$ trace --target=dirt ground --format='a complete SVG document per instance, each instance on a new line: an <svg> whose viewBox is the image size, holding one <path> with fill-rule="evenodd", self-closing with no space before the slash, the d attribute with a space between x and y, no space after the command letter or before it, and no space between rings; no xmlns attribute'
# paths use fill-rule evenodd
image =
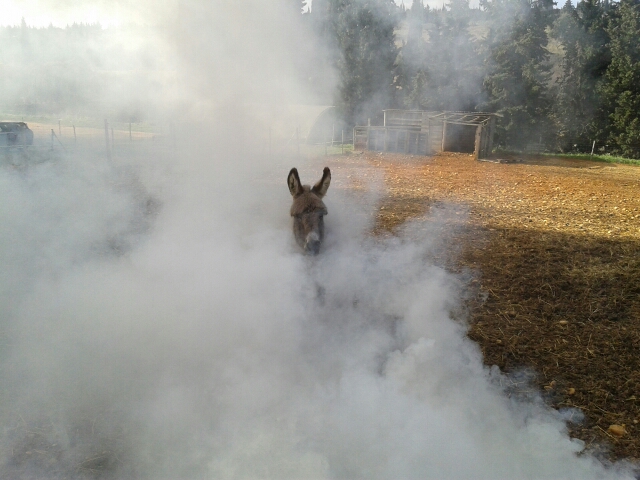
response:
<svg viewBox="0 0 640 480"><path fill-rule="evenodd" d="M513 378L512 394L521 394L528 389L539 391L552 408L577 407L585 414L585 421L569 424L570 434L585 441L587 451L612 460L625 458L635 462L640 458L640 247L640 167L528 156L488 162L475 161L469 154L446 154L426 157L368 152L326 158L336 181L358 189L358 177L346 172L383 172L386 193L378 206L374 235L401 234L401 226L412 217L435 217L436 209L447 212L444 223L447 246L435 259L451 271L467 274L472 279L466 297L466 318L470 325L468 336L480 345L487 365L496 365Z"/></svg>

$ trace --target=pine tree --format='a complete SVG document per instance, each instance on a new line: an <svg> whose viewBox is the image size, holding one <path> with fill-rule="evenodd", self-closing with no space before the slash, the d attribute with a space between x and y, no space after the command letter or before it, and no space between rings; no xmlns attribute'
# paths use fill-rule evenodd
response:
<svg viewBox="0 0 640 480"><path fill-rule="evenodd" d="M519 148L546 138L550 131L549 113L551 104L548 89L548 84L550 77L549 53L547 49L548 39L546 31L551 19L548 2L531 4L526 0L498 0L491 2L484 2L483 6L493 21L492 30L487 38L489 54L489 72L484 81L484 87L489 98L486 108L502 114L504 118L499 122L496 141L504 146ZM510 27L505 28L505 13L509 14Z"/></svg>
<svg viewBox="0 0 640 480"><path fill-rule="evenodd" d="M586 0L573 7L568 0L552 27L551 34L562 46L564 53L561 66L562 70L560 77L556 80L557 90L552 114L556 129L556 141L561 151L573 150L575 145L579 149L586 149L596 134L598 119L597 114L599 103L597 88L610 62L608 44L609 40L604 27L607 13L606 6L599 0Z"/></svg>
<svg viewBox="0 0 640 480"><path fill-rule="evenodd" d="M400 51L398 58L397 79L400 101L406 108L418 110L423 108L426 96L427 58L426 44L423 35L427 10L425 8L422 0L414 0L411 7L407 12L405 17L407 29L407 39Z"/></svg>
<svg viewBox="0 0 640 480"><path fill-rule="evenodd" d="M479 46L470 32L472 11L469 6L469 0L450 0L442 12L442 21L438 27L429 31L430 39L430 56L436 59L430 74L432 86L430 109L441 110L458 110L471 111L475 110L482 96L482 77L483 71L481 58L478 52Z"/></svg>
<svg viewBox="0 0 640 480"><path fill-rule="evenodd" d="M469 8L469 0L451 0L442 11L430 12L420 3L414 2L408 18L408 36L406 45L401 50L401 80L404 93L404 103L407 108L433 110L475 110L482 96L482 60L479 54L477 42L470 32L473 10ZM419 9L412 10L417 4Z"/></svg>
<svg viewBox="0 0 640 480"><path fill-rule="evenodd" d="M395 29L398 23L398 9L392 0L325 0L319 4L322 27L336 47L335 63L339 74L339 81L336 105L346 124L351 126L364 123L369 118L378 115L382 109L395 107L395 63L398 52L395 42ZM314 0L314 12L316 3L319 0Z"/></svg>
<svg viewBox="0 0 640 480"><path fill-rule="evenodd" d="M640 158L640 34L640 0L621 0L618 11L612 20L607 30L611 38L611 63L606 72L604 82L600 90L603 97L603 109L608 115L609 124L607 130L609 142L614 144L617 151L623 155L635 158Z"/></svg>

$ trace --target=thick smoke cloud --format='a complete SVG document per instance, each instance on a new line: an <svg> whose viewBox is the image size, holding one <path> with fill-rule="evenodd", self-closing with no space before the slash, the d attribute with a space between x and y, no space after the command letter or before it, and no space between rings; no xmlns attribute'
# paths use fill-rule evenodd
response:
<svg viewBox="0 0 640 480"><path fill-rule="evenodd" d="M328 194L327 239L323 255L312 259L300 255L290 232L286 175L293 159L272 159L252 154L250 134L238 146L241 127L254 121L250 107L241 107L238 98L275 102L305 93L287 75L287 17L260 1L217 5L183 2L176 22L167 22L167 40L179 54L189 109L179 113L193 127L183 130L177 148L152 157L119 158L107 164L101 152L87 151L19 169L4 162L1 167L0 294L0 422L0 476L7 478L195 479L200 478L631 478L628 473L606 468L588 456L577 456L583 445L568 438L562 418L536 402L518 403L506 397L499 386L500 373L484 368L479 348L465 337L465 324L451 318L461 299L461 279L428 262L430 251L443 243L437 221L408 226L404 239L373 240L368 236L379 179L372 179L367 194L353 195L337 177ZM323 163L296 160L305 184L318 179ZM244 77L252 65L257 70L252 80ZM265 18L280 24L265 26Z"/></svg>

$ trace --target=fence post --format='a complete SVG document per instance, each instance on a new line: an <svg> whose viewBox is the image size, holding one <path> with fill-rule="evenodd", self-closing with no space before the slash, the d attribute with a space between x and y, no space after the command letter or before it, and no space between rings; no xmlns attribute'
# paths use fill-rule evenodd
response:
<svg viewBox="0 0 640 480"><path fill-rule="evenodd" d="M474 155L476 160L478 160L482 157L481 150L482 138L483 130L483 126L479 124L476 128L475 138L474 143L475 141L474 150Z"/></svg>
<svg viewBox="0 0 640 480"><path fill-rule="evenodd" d="M106 155L108 160L111 160L111 152L109 139L109 135L108 122L105 118L104 123L105 140L106 146Z"/></svg>
<svg viewBox="0 0 640 480"><path fill-rule="evenodd" d="M442 136L441 150L442 152L446 151L447 145L446 141L447 129L447 124L446 119L443 123Z"/></svg>
<svg viewBox="0 0 640 480"><path fill-rule="evenodd" d="M594 139L592 146L591 155L592 157L594 153L595 145L596 141Z"/></svg>
<svg viewBox="0 0 640 480"><path fill-rule="evenodd" d="M325 145L325 156L329 155L328 154L327 147L327 140L325 136L324 147ZM325 129L325 135L328 135L328 133Z"/></svg>

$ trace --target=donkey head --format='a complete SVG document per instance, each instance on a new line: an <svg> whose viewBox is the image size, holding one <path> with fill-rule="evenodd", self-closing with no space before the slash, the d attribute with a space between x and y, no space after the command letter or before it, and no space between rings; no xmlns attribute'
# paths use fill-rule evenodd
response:
<svg viewBox="0 0 640 480"><path fill-rule="evenodd" d="M302 185L296 168L292 168L287 179L289 190L293 198L293 202L290 213L293 218L293 232L298 245L308 254L315 255L319 253L320 246L324 238L324 223L323 218L327 213L327 209L322 200L329 187L331 178L330 169L325 166L322 177L313 187Z"/></svg>

